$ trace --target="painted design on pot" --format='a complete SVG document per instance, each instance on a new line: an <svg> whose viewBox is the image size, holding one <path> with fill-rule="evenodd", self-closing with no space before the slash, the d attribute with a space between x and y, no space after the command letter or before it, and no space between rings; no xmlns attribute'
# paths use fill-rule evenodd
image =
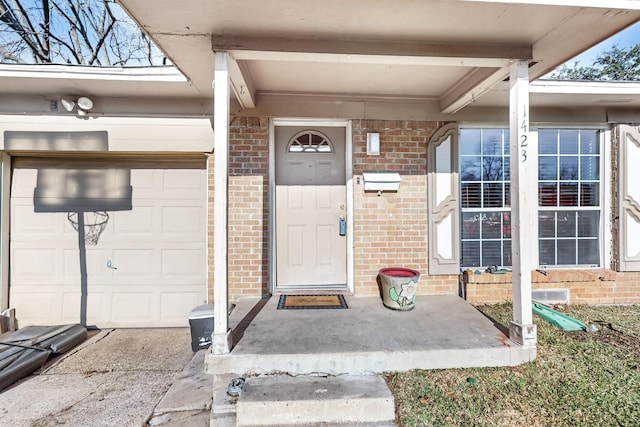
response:
<svg viewBox="0 0 640 427"><path fill-rule="evenodd" d="M390 298L400 306L404 308L409 306L411 304L415 303L417 285L417 281L411 280L409 282L401 284L401 290L399 294L397 292L395 287L391 287L389 290L389 294Z"/></svg>

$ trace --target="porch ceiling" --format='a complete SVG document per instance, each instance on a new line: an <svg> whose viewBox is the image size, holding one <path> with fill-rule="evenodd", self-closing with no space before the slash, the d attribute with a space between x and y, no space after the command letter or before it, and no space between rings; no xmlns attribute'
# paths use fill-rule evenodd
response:
<svg viewBox="0 0 640 427"><path fill-rule="evenodd" d="M443 113L454 112L477 99L508 76L509 65L512 60L531 60L530 79L536 79L567 60L640 19L640 1L563 0L399 0L392 2L385 0L297 0L276 2L224 0L184 0L178 4L169 0L154 0L152 8L146 0L120 0L123 6L151 36L184 74L201 97L211 97L214 56L212 49L229 50L231 54L231 74L233 93L243 108L250 109L260 102L261 97L276 94L323 95L370 98L389 97L435 101Z"/></svg>

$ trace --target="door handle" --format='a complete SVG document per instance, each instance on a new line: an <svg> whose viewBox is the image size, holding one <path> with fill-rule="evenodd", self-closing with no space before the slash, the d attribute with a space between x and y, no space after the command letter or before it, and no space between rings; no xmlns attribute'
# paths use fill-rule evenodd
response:
<svg viewBox="0 0 640 427"><path fill-rule="evenodd" d="M345 236L346 234L346 220L345 216L340 216L339 219L339 235L341 236Z"/></svg>

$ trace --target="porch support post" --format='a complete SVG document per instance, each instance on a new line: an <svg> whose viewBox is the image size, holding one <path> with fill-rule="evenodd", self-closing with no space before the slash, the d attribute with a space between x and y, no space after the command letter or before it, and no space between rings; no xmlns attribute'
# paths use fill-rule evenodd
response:
<svg viewBox="0 0 640 427"><path fill-rule="evenodd" d="M232 345L228 319L228 229L227 225L228 195L228 155L230 100L229 57L227 51L214 52L215 61L214 84L214 187L214 313L214 330L212 338L212 354L229 354Z"/></svg>
<svg viewBox="0 0 640 427"><path fill-rule="evenodd" d="M513 319L509 328L511 340L524 346L535 346L537 341L537 331L532 318L531 273L536 267L538 255L537 214L538 209L537 194L538 151L537 142L531 139L529 129L529 82L527 61L516 61L511 65L510 74L510 137L511 219L512 247L512 281Z"/></svg>

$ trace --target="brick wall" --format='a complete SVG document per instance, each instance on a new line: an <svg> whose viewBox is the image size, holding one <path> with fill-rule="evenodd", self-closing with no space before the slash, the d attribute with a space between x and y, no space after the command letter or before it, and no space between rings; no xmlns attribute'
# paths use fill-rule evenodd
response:
<svg viewBox="0 0 640 427"><path fill-rule="evenodd" d="M354 271L356 296L379 295L378 285L376 280L379 269L386 267L405 267L415 269L422 273L418 288L419 294L457 293L458 276L427 277L427 228L427 144L433 132L441 126L438 122L354 120L352 124L353 140L354 208L354 252L355 260ZM363 171L381 171L398 172L402 179L398 192L383 192L380 196L375 192L364 192ZM380 133L380 156L366 156L366 136L368 132Z"/></svg>
<svg viewBox="0 0 640 427"><path fill-rule="evenodd" d="M354 251L355 292L357 296L378 295L377 275L380 268L395 266L414 268L422 273L417 293L424 294L458 293L459 283L463 283L468 301L476 303L488 303L511 300L511 274L498 275L428 276L427 199L427 143L433 133L441 124L437 122L354 120L352 124L353 137ZM232 122L230 132L229 173L229 300L235 301L244 296L260 296L269 292L268 165L268 118L237 118ZM532 279L534 289L570 289L571 303L640 303L640 273L616 273L609 270L549 270L547 277L534 271ZM363 171L391 171L400 173L402 181L398 192L385 192L379 197L376 192L365 193L362 175ZM213 301L213 219L214 154L209 159L209 273L208 277L209 297ZM381 154L377 156L366 156L366 135L369 131L380 133Z"/></svg>
<svg viewBox="0 0 640 427"><path fill-rule="evenodd" d="M619 273L609 270L597 269L599 270L547 270L547 276L536 271L532 272L532 289L569 289L571 304L613 304L640 303L640 272L626 273ZM494 303L511 300L512 292L511 274L493 274L483 273L481 274L464 274L460 276L465 288L467 300L473 303Z"/></svg>
<svg viewBox="0 0 640 427"><path fill-rule="evenodd" d="M269 166L268 161L269 121L265 118L242 118L235 118L230 127L229 146L228 210L228 276L229 300L234 301L247 296L260 296L269 292L269 270L268 247L269 239L268 228L269 220L268 205ZM213 301L213 232L214 220L213 216L214 154L209 159L209 207L210 211L209 222L209 299Z"/></svg>

